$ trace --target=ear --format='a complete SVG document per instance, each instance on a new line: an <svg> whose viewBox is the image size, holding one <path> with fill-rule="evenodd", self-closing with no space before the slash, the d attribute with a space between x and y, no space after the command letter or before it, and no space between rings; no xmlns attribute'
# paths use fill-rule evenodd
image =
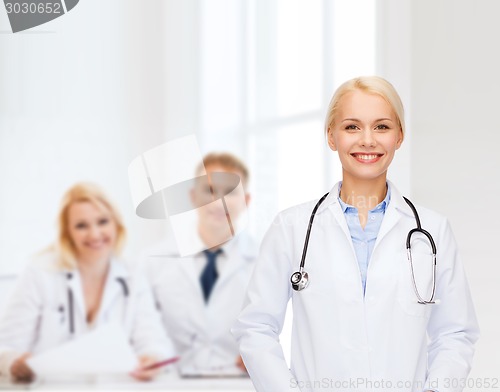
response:
<svg viewBox="0 0 500 392"><path fill-rule="evenodd" d="M396 145L396 149L399 149L401 146L404 139L404 135L402 130L400 128L399 137L399 138Z"/></svg>
<svg viewBox="0 0 500 392"><path fill-rule="evenodd" d="M251 195L248 193L246 193L245 196L245 202L248 208L248 206L251 200Z"/></svg>
<svg viewBox="0 0 500 392"><path fill-rule="evenodd" d="M327 131L327 136L328 144L331 150L333 151L337 151L337 150L334 139L333 135L333 131L331 127L329 127Z"/></svg>

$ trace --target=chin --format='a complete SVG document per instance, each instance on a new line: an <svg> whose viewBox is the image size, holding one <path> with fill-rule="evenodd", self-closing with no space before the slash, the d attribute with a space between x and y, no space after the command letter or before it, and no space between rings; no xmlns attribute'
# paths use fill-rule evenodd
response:
<svg viewBox="0 0 500 392"><path fill-rule="evenodd" d="M111 248L107 248L105 249L98 249L100 250L95 249L89 250L86 252L85 252L88 256L97 260L98 259L110 258L110 257L112 253L112 249Z"/></svg>
<svg viewBox="0 0 500 392"><path fill-rule="evenodd" d="M210 219L208 226L213 230L219 232L224 229L228 228L228 223L227 219L219 220L216 221L212 219L211 221Z"/></svg>
<svg viewBox="0 0 500 392"><path fill-rule="evenodd" d="M349 176L357 180L363 180L367 181L379 179L382 177L386 176L387 172L387 170L377 170L376 172L371 170L365 170L367 171L361 170L354 170L349 172L348 171Z"/></svg>
<svg viewBox="0 0 500 392"><path fill-rule="evenodd" d="M211 215L207 216L207 222L214 225L220 225L226 223L227 223L228 219L226 215L227 214L209 214Z"/></svg>

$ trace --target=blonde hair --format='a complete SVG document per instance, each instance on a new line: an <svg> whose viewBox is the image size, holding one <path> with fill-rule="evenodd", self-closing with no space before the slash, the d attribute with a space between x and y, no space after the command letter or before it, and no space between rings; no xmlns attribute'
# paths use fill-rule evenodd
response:
<svg viewBox="0 0 500 392"><path fill-rule="evenodd" d="M391 107L396 115L401 130L404 138L405 131L404 114L404 108L399 95L391 83L381 77L375 76L364 76L348 80L341 85L335 92L329 104L325 121L325 134L328 135L328 129L334 125L340 100L348 93L357 90L381 96Z"/></svg>
<svg viewBox="0 0 500 392"><path fill-rule="evenodd" d="M238 158L234 155L226 152L220 153L210 153L204 156L203 160L198 166L196 170L197 174L202 172L204 168L210 165L219 165L224 168L236 171L242 174L242 181L243 185L247 185L249 178L249 171L246 165Z"/></svg>
<svg viewBox="0 0 500 392"><path fill-rule="evenodd" d="M126 235L126 230L118 210L110 200L104 193L99 186L91 183L77 183L67 190L62 199L60 205L57 223L58 227L58 234L54 248L58 256L58 266L63 269L73 269L77 267L76 250L69 233L68 220L69 210L72 204L79 202L89 202L99 209L105 208L109 211L117 229L117 236L115 245L113 250L116 255L120 253L124 244Z"/></svg>

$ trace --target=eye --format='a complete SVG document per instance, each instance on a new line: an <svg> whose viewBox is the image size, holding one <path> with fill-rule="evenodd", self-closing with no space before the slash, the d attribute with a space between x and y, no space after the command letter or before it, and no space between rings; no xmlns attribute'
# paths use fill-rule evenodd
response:
<svg viewBox="0 0 500 392"><path fill-rule="evenodd" d="M100 220L99 218L98 224L99 226L103 226L108 224L110 220L109 218L101 218Z"/></svg>
<svg viewBox="0 0 500 392"><path fill-rule="evenodd" d="M387 130L391 128L385 124L380 124L376 126L375 129L378 130Z"/></svg>
<svg viewBox="0 0 500 392"><path fill-rule="evenodd" d="M81 230L81 229L85 229L89 226L84 222L80 222L75 225L75 228Z"/></svg>
<svg viewBox="0 0 500 392"><path fill-rule="evenodd" d="M346 125L344 129L348 131L355 131L359 129L359 127L357 125L353 124L348 124L350 125Z"/></svg>

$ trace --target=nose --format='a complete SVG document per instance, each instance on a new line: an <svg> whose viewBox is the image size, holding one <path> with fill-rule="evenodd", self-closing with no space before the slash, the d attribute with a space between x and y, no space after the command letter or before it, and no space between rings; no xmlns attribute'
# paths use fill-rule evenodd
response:
<svg viewBox="0 0 500 392"><path fill-rule="evenodd" d="M89 229L89 237L92 239L97 239L99 238L101 234L101 230L99 226L97 225L91 225Z"/></svg>
<svg viewBox="0 0 500 392"><path fill-rule="evenodd" d="M376 145L376 140L374 136L374 134L371 129L366 129L361 132L360 141L360 145L366 147L375 147Z"/></svg>

